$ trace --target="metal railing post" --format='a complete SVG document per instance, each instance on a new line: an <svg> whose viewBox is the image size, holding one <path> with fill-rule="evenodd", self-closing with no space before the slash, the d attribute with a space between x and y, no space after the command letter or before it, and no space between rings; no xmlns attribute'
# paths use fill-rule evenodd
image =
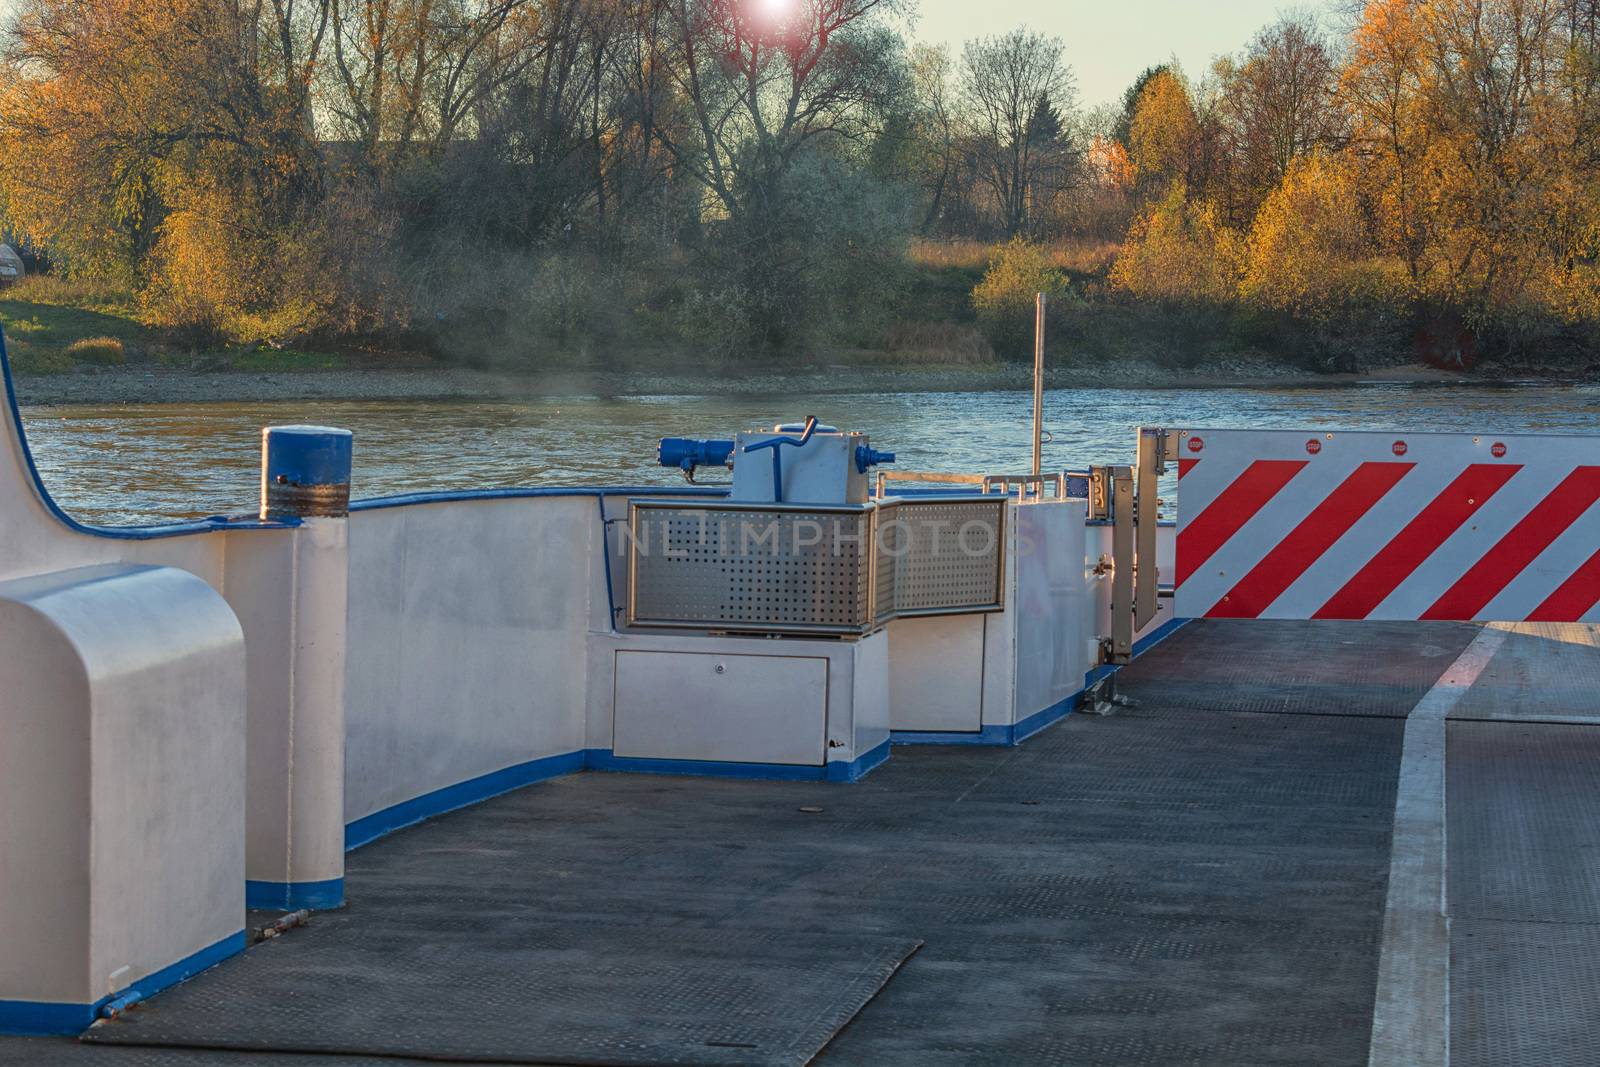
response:
<svg viewBox="0 0 1600 1067"><path fill-rule="evenodd" d="M1157 531L1159 507L1158 478L1165 471L1167 430L1143 427L1139 430L1136 453L1136 538L1135 557L1136 561L1134 619L1136 627L1142 627L1155 617L1158 611Z"/></svg>
<svg viewBox="0 0 1600 1067"><path fill-rule="evenodd" d="M1133 471L1126 465L1111 467L1113 538L1113 578L1111 598L1111 645L1109 661L1113 663L1127 663L1131 659L1135 624L1134 588L1135 546L1134 485Z"/></svg>

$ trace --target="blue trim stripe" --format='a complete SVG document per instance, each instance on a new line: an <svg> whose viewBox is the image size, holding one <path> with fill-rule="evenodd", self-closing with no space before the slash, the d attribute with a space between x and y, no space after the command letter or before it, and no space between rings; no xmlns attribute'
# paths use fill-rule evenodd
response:
<svg viewBox="0 0 1600 1067"><path fill-rule="evenodd" d="M1010 726L988 725L977 731L892 731L891 742L896 745L1008 745L1012 743Z"/></svg>
<svg viewBox="0 0 1600 1067"><path fill-rule="evenodd" d="M246 882L246 907L256 909L293 911L303 909L324 910L342 907L344 903L344 878L304 882L281 882L250 880Z"/></svg>
<svg viewBox="0 0 1600 1067"><path fill-rule="evenodd" d="M765 780L855 782L888 758L890 743L886 740L854 761L836 761L821 765L810 765L620 757L606 749L590 749L585 752L585 768L592 771L737 778Z"/></svg>
<svg viewBox="0 0 1600 1067"><path fill-rule="evenodd" d="M1080 691L1018 722L1011 727L1011 745L1018 745L1071 713L1077 706L1084 691Z"/></svg>
<svg viewBox="0 0 1600 1067"><path fill-rule="evenodd" d="M887 739L852 762L837 761L828 763L826 777L827 781L854 783L888 760L891 750L891 741Z"/></svg>
<svg viewBox="0 0 1600 1067"><path fill-rule="evenodd" d="M5 396L5 413L15 427L23 464L39 499L54 519L71 531L97 537L125 540L148 540L227 530L285 529L297 526L297 522L261 522L251 519L235 519L219 516L193 521L146 526L102 527L82 524L64 511L49 493L40 475L28 442L15 389L3 333L0 329L0 375Z"/></svg>
<svg viewBox="0 0 1600 1067"><path fill-rule="evenodd" d="M117 1001L124 1005L146 999L244 950L246 946L246 934L242 929L93 1003L55 1003L15 1000L0 1000L0 1033L24 1036L57 1036L78 1034L92 1024L107 1004Z"/></svg>
<svg viewBox="0 0 1600 1067"><path fill-rule="evenodd" d="M585 770L609 773L619 772L679 776L698 776L787 781L823 781L826 771L822 765L802 765L625 757L616 756L611 749L589 749L584 752Z"/></svg>
<svg viewBox="0 0 1600 1067"><path fill-rule="evenodd" d="M582 770L585 764L584 753L579 751L529 761L429 792L356 820L346 826L345 845L347 851L369 843L395 831L443 813L465 807L530 784Z"/></svg>
<svg viewBox="0 0 1600 1067"><path fill-rule="evenodd" d="M852 762L837 761L821 766L630 758L615 756L611 749L590 749L534 760L427 793L357 820L346 826L346 850L353 850L393 832L439 815L542 781L582 771L615 772L776 780L855 782L888 759L891 745L887 740ZM251 882L250 886L279 886L283 884ZM297 907L338 906L303 903ZM331 883L300 883L319 887Z"/></svg>
<svg viewBox="0 0 1600 1067"><path fill-rule="evenodd" d="M556 486L414 493L363 499L351 502L351 511L369 511L436 503L552 497L580 497L640 496L656 498L674 497L722 499L728 497L729 489L720 487L656 486L619 486L609 487Z"/></svg>

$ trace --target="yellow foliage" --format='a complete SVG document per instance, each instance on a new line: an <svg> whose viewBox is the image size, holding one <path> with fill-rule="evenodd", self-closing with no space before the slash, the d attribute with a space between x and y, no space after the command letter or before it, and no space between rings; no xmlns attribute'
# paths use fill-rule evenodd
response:
<svg viewBox="0 0 1600 1067"><path fill-rule="evenodd" d="M1134 176L1145 186L1185 178L1191 150L1197 135L1196 115L1187 88L1174 72L1163 69L1150 78L1139 95L1129 133L1129 156Z"/></svg>
<svg viewBox="0 0 1600 1067"><path fill-rule="evenodd" d="M1360 266L1367 257L1353 185L1346 167L1330 157L1319 155L1302 158L1291 165L1281 184L1267 197L1257 213L1249 237L1240 292L1248 300L1273 309L1316 319L1325 318L1348 302L1361 289Z"/></svg>
<svg viewBox="0 0 1600 1067"><path fill-rule="evenodd" d="M1223 222L1220 212L1213 204L1188 200L1183 183L1174 183L1165 197L1134 222L1110 275L1113 288L1139 298L1178 303L1227 303L1236 298L1245 242Z"/></svg>
<svg viewBox="0 0 1600 1067"><path fill-rule="evenodd" d="M1131 189L1137 176L1128 152L1119 141L1096 135L1085 156L1090 176L1100 187L1119 191Z"/></svg>
<svg viewBox="0 0 1600 1067"><path fill-rule="evenodd" d="M196 207L176 211L163 222L155 252L150 281L141 297L148 321L154 325L188 330L210 339L223 337L226 325L252 304L251 279L266 266L239 237L239 232L220 214L211 214Z"/></svg>
<svg viewBox="0 0 1600 1067"><path fill-rule="evenodd" d="M1052 265L1049 253L1044 247L1018 235L1007 243L994 249L984 278L973 290L972 301L977 311L995 313L1033 309L1037 293L1052 295L1067 291L1067 281L1064 275Z"/></svg>
<svg viewBox="0 0 1600 1067"><path fill-rule="evenodd" d="M1037 295L1043 293L1049 299L1049 311L1057 318L1075 302L1065 275L1053 265L1050 252L1040 245L1019 236L993 250L985 276L972 292L972 301L982 325L1001 354L1020 355L1032 335Z"/></svg>

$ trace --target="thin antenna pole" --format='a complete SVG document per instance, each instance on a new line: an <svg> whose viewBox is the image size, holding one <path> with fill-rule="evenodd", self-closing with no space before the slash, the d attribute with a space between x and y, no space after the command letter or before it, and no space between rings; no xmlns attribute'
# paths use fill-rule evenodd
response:
<svg viewBox="0 0 1600 1067"><path fill-rule="evenodd" d="M1032 453L1033 475L1038 476L1042 474L1042 453L1045 329L1046 295L1041 292L1036 295L1035 349L1034 356L1033 439Z"/></svg>

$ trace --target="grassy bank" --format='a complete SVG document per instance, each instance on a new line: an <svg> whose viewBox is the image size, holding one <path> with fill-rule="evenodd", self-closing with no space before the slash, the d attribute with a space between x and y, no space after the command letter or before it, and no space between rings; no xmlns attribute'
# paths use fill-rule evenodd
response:
<svg viewBox="0 0 1600 1067"><path fill-rule="evenodd" d="M53 375L83 370L146 366L180 369L278 372L353 369L360 361L349 353L245 344L198 350L178 344L162 331L150 328L142 321L135 299L127 293L39 275L0 291L0 328L4 329L8 352L15 370L21 375ZM374 360L375 365L394 363L398 356Z"/></svg>
<svg viewBox="0 0 1600 1067"><path fill-rule="evenodd" d="M464 320L445 345L421 332L408 343L346 345L310 342L221 344L197 349L168 332L148 326L133 295L52 277L34 277L0 292L0 319L17 372L30 377L114 371L280 374L465 369L513 378L600 373L617 380L693 375L819 373L849 367L903 374L984 373L1000 382L1031 362L1033 286L1052 289L1048 352L1050 366L1098 383L1126 372L1129 383L1157 378L1170 385L1235 380L1245 366L1247 377L1404 374L1419 357L1404 324L1390 316L1370 316L1339 331L1319 330L1230 304L1211 307L1143 302L1114 291L1108 279L1119 248L1104 242L1062 242L1031 252L1034 274L1012 275L1011 303L999 312L978 310L973 296L991 266L996 247L985 242L914 242L895 277L885 279L873 323L832 322L825 341L769 357L715 354L666 332L649 330L647 320L619 324L602 338L579 334L555 341L498 323L489 329ZM1479 377L1595 378L1597 369L1565 359L1552 368L1490 364L1478 368Z"/></svg>
<svg viewBox="0 0 1600 1067"><path fill-rule="evenodd" d="M0 315L14 367L23 375L52 375L93 368L152 366L179 370L276 372L449 367L451 357L428 352L425 337L410 345L342 346L308 342L217 345L198 348L144 322L136 297L129 293L38 275L0 293ZM1009 361L982 329L972 303L972 290L982 281L994 246L977 241L918 242L912 245L900 278L885 284L883 325L837 324L827 342L766 359L725 357L720 361L763 368L822 368L844 364L891 368L999 368ZM497 372L538 374L602 367L609 372L666 372L683 365L705 366L708 357L701 348L639 325L611 341L568 337L500 347L488 332L482 345L473 345L472 368ZM1081 290L1100 288L1116 251L1115 245L1067 243L1049 247L1048 261ZM1061 349L1061 362L1073 361L1073 353ZM478 333L473 324L465 324L468 336Z"/></svg>

